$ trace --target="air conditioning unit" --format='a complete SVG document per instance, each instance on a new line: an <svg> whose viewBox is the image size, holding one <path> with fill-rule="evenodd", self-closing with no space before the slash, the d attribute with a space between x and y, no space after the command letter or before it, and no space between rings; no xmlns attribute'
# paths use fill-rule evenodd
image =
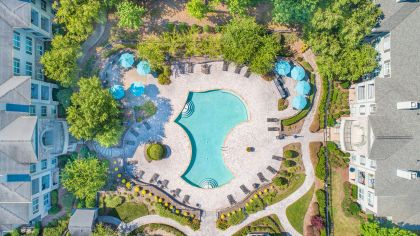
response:
<svg viewBox="0 0 420 236"><path fill-rule="evenodd" d="M397 105L397 109L400 110L407 110L418 109L418 102L414 101L405 101L403 102L398 102Z"/></svg>
<svg viewBox="0 0 420 236"><path fill-rule="evenodd" d="M397 176L405 179L411 180L416 179L418 178L417 173L416 171L404 170L397 169Z"/></svg>

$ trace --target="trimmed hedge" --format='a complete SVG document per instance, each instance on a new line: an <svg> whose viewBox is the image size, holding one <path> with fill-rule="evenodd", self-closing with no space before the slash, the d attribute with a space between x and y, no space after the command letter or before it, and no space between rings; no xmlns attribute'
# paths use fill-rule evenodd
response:
<svg viewBox="0 0 420 236"><path fill-rule="evenodd" d="M170 218L178 222L182 225L186 225L190 227L194 230L198 230L200 227L200 221L196 219L193 219L190 217L175 213L170 209L166 207L162 204L161 203L157 203L155 206L157 212L160 216Z"/></svg>
<svg viewBox="0 0 420 236"><path fill-rule="evenodd" d="M230 225L235 225L239 224L245 220L246 218L245 212L241 211L240 211L238 212L237 212L233 214L231 214L228 218L227 223Z"/></svg>
<svg viewBox="0 0 420 236"><path fill-rule="evenodd" d="M325 164L326 160L325 153L325 147L321 147L321 148L317 155L318 157L318 162L315 169L315 173L316 177L318 177L321 181L325 180L326 174Z"/></svg>

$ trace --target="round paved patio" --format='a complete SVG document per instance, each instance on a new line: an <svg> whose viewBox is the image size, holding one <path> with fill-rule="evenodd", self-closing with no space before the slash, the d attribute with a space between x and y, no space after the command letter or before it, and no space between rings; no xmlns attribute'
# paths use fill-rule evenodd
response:
<svg viewBox="0 0 420 236"><path fill-rule="evenodd" d="M159 180L169 180L169 191L178 188L182 189L180 201L186 193L191 196L190 203L194 207L198 202L204 210L216 210L230 206L226 196L232 194L237 203L247 196L240 190L240 185L244 185L251 190L254 183L261 184L257 176L257 172L262 172L265 177L270 180L273 176L266 168L270 165L276 169L280 168L280 162L272 159L273 154L282 156L284 146L293 141L277 140L278 132L269 132L267 127L279 127L278 123L267 122L267 118L278 118L282 119L293 115L296 111L290 107L282 112L277 111L277 102L280 97L273 82L267 82L254 75L249 78L234 73L233 65L228 72L222 71L222 62L211 63L211 75L206 75L200 72L200 66L196 64L194 73L181 75L172 78L172 83L167 86L158 86L159 92L157 96L168 99L172 109L168 122L164 123L162 142L170 147L170 156L164 160L148 163L144 157L144 145L139 145L132 158L138 161L138 169L146 172L142 180L148 182L154 173L160 174ZM181 178L188 167L191 159L191 146L189 138L183 129L174 121L183 109L189 92L193 91L197 92L210 90L221 89L230 91L242 98L246 105L249 113L249 120L238 125L227 135L223 150L223 157L226 165L235 177L228 183L215 189L204 189L195 187L189 184ZM293 93L294 81L286 78L286 87ZM155 84L157 80L151 77L144 82L148 84ZM255 152L247 152L245 148L249 146L255 147ZM292 93L289 98L293 97Z"/></svg>

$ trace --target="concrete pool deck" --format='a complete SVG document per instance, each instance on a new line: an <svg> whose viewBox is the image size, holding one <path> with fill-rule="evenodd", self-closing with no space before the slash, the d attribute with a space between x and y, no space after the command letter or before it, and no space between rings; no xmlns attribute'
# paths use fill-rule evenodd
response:
<svg viewBox="0 0 420 236"><path fill-rule="evenodd" d="M276 140L277 132L271 132L266 129L270 127L279 127L279 123L267 122L267 118L276 118L283 119L291 116L296 113L291 107L283 111L277 111L277 102L280 97L273 82L268 82L253 74L250 78L243 77L244 69L240 75L233 72L235 66L230 66L228 73L222 70L222 62L211 63L211 75L203 74L199 65L195 65L195 73L180 75L172 78L172 84L165 86L158 85L159 91L158 97L163 97L169 100L172 110L168 121L164 125L164 135L161 141L170 148L170 156L164 160L148 163L144 157L144 145L139 145L132 158L138 161L137 168L146 172L142 180L148 182L154 173L160 174L159 180L169 180L168 188L172 190L178 188L182 189L180 200L187 194L191 196L190 202L191 206L201 205L201 209L213 211L231 206L226 197L231 193L238 203L247 196L240 190L240 185L244 185L251 190L254 183L261 184L257 176L257 172L262 172L265 177L270 180L274 175L265 168L270 165L276 169L280 168L281 162L272 159L272 155L282 156L284 146L294 141L294 139ZM244 100L249 114L249 120L233 128L225 139L225 146L223 150L223 158L226 165L235 177L228 183L215 189L205 189L194 187L181 178L188 167L191 159L191 144L188 136L182 128L174 121L183 109L190 91L198 92L219 89L230 91ZM294 95L294 87L295 81L286 78L286 86L292 95L287 99L292 99ZM144 81L146 85L157 84L157 80L150 76ZM246 147L255 147L255 152L247 152Z"/></svg>

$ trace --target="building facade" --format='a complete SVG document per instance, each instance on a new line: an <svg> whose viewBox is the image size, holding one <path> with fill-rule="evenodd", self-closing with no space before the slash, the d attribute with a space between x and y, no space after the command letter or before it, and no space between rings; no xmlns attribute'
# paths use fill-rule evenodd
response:
<svg viewBox="0 0 420 236"><path fill-rule="evenodd" d="M31 223L41 219L47 215L51 205L51 191L58 188L59 184L58 156L75 150L77 143L68 133L67 122L57 117L57 109L58 103L54 97L57 89L57 85L45 81L41 65L39 61L44 52L46 44L52 37L52 21L53 17L52 0L0 0L0 49L2 53L0 57L0 233L9 231L20 225Z"/></svg>
<svg viewBox="0 0 420 236"><path fill-rule="evenodd" d="M384 18L378 27L374 29L370 38L378 53L379 69L371 76L359 83L353 85L350 89L349 101L351 110L350 117L343 118L339 125L339 143L342 150L351 153L351 160L349 166L349 181L358 187L358 202L363 210L381 217L385 217L403 227L414 229L420 229L420 174L420 148L418 144L420 125L419 111L420 91L420 34L416 29L420 29L420 3L416 1L399 1L377 0L378 4L383 12Z"/></svg>

